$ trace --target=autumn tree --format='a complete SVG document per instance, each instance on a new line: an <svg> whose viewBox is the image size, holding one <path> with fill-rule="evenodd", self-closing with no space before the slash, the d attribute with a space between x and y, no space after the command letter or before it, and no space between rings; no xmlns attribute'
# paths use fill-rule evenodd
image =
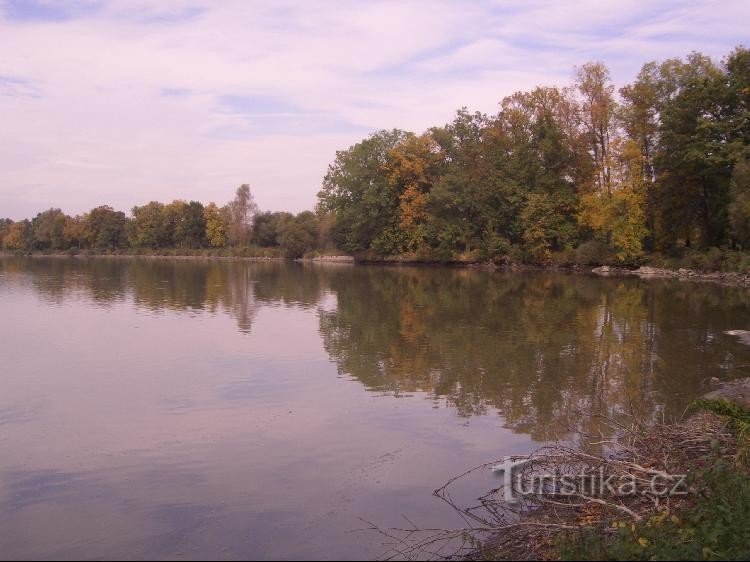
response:
<svg viewBox="0 0 750 562"><path fill-rule="evenodd" d="M234 199L228 204L229 216L229 239L232 244L237 245L247 245L250 241L253 217L258 212L258 208L255 202L248 184L243 184L237 190Z"/></svg>
<svg viewBox="0 0 750 562"><path fill-rule="evenodd" d="M615 119L616 103L614 97L614 89L608 68L601 62L589 62L580 67L576 68L576 87L581 99L581 116L586 134L595 172L594 178L595 182L594 189L609 194L611 190L611 142L615 133Z"/></svg>
<svg viewBox="0 0 750 562"><path fill-rule="evenodd" d="M80 249L86 246L88 242L86 222L86 216L77 216L73 217L67 216L63 232L66 242L67 247L73 249Z"/></svg>
<svg viewBox="0 0 750 562"><path fill-rule="evenodd" d="M9 250L18 251L29 251L33 249L34 241L32 223L27 219L14 222L7 227L7 231L3 239L4 247Z"/></svg>
<svg viewBox="0 0 750 562"><path fill-rule="evenodd" d="M418 136L410 134L400 143L390 151L384 169L389 185L399 197L397 224L403 244L397 251L415 251L425 246L428 234L427 230L429 218L428 205L428 195L435 181L439 176L442 159L439 147L433 138L428 134Z"/></svg>
<svg viewBox="0 0 750 562"><path fill-rule="evenodd" d="M635 139L618 138L611 146L611 188L609 193L597 190L584 193L581 197L579 215L580 222L614 250L616 258L621 262L632 263L643 255L643 242L648 233L646 221L646 207L647 181L644 170L645 164L641 148Z"/></svg>
<svg viewBox="0 0 750 562"><path fill-rule="evenodd" d="M205 206L203 213L205 224L205 235L208 245L215 248L227 246L229 239L228 233L229 229L229 220L228 213L222 209L218 208L216 204L212 202Z"/></svg>

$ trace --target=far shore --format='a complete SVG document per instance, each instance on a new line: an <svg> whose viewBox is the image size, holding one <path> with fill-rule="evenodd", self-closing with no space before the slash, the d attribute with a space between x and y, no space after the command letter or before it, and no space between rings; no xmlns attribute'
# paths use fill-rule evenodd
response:
<svg viewBox="0 0 750 562"><path fill-rule="evenodd" d="M0 251L0 257L16 257L70 259L135 259L174 260L274 262L294 261L304 263L326 263L392 266L467 268L491 271L557 271L584 274L592 274L604 277L636 277L642 279L671 279L686 281L714 283L729 286L750 287L750 274L730 271L702 271L684 268L675 269L660 267L643 266L639 267L624 267L601 265L518 264L512 263L504 264L470 261L443 261L411 259L399 257L389 257L360 259L350 255L329 255L313 256L294 259L281 256L227 256L209 252L190 254L144 253L92 253L84 252L74 253L64 252L46 253L38 252L22 254Z"/></svg>

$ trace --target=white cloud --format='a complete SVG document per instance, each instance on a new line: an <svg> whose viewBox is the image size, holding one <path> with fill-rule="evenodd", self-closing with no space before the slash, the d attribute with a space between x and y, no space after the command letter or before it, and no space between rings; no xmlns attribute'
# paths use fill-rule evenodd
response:
<svg viewBox="0 0 750 562"><path fill-rule="evenodd" d="M504 95L539 84L566 83L573 65L597 58L609 63L619 84L629 81L645 60L679 56L694 48L719 57L742 39L749 14L744 2L668 3L652 6L639 2L600 3L521 2L232 2L115 0L89 4L72 15L64 12L68 4L34 12L35 1L0 10L0 216L25 217L53 204L75 213L106 202L124 209L151 199L168 200L178 197L225 202L239 183L251 183L262 208L299 210L313 206L322 175L337 150L359 140L366 130L396 127L419 130L447 121L460 105L490 112ZM285 110L228 111L221 101L226 95L273 101Z"/></svg>

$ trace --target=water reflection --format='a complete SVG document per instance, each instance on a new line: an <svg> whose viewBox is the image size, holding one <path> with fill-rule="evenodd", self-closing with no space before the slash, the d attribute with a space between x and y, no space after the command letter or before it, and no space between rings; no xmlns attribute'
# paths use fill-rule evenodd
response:
<svg viewBox="0 0 750 562"><path fill-rule="evenodd" d="M750 362L748 348L723 331L748 328L748 290L700 284L545 273L511 274L437 268L395 268L283 263L149 259L4 259L0 259L0 520L0 558L74 558L373 558L383 553L380 538L351 533L364 519L388 526L402 524L401 513L427 527L450 527L459 524L430 493L434 488L469 467L509 454L525 454L553 437L567 438L598 429L593 413L616 417L636 409L643 416L678 415L711 376L734 377ZM489 474L476 493L496 485Z"/></svg>
<svg viewBox="0 0 750 562"><path fill-rule="evenodd" d="M688 402L703 391L708 376L738 376L744 349L722 332L747 325L747 290L673 281L597 278L589 276L546 273L491 273L451 269L330 266L277 263L143 259L0 259L2 280L21 279L48 302L57 303L81 297L102 306L129 299L137 306L155 312L166 310L194 313L227 313L235 319L239 332L250 333L255 315L262 306L296 307L317 312L323 345L341 373L362 383L367 389L396 396L423 391L453 407L458 415L468 417L499 409L509 427L543 441L581 431L596 431L589 413L616 417L636 409L641 415L679 415Z"/></svg>
<svg viewBox="0 0 750 562"><path fill-rule="evenodd" d="M485 413L490 406L500 409L510 427L541 440L564 436L570 430L592 432L590 413L614 417L636 410L642 415L679 415L689 401L701 393L707 377L735 375L736 355L745 351L721 333L733 325L746 325L748 291L704 285L630 279L617 280L565 274L480 274L470 271L457 271L357 269L344 275L330 275L330 285L338 300L338 309L321 315L321 329L328 353L335 358L341 371L353 375L370 389L387 389L395 394L425 390L445 399L462 417Z"/></svg>

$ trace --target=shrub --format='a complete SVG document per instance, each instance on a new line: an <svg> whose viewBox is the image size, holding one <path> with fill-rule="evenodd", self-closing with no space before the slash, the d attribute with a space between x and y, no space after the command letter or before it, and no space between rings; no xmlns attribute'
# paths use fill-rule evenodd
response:
<svg viewBox="0 0 750 562"><path fill-rule="evenodd" d="M617 521L612 525L617 529L612 534L601 528L583 528L580 533L565 535L558 545L558 554L564 560L750 560L750 479L747 474L727 463L718 460L715 465L694 479L695 499L690 506L676 513L665 511L645 521L634 523Z"/></svg>
<svg viewBox="0 0 750 562"><path fill-rule="evenodd" d="M611 249L603 242L595 240L591 240L581 244L575 251L575 263L582 265L606 265L614 262L614 257Z"/></svg>

